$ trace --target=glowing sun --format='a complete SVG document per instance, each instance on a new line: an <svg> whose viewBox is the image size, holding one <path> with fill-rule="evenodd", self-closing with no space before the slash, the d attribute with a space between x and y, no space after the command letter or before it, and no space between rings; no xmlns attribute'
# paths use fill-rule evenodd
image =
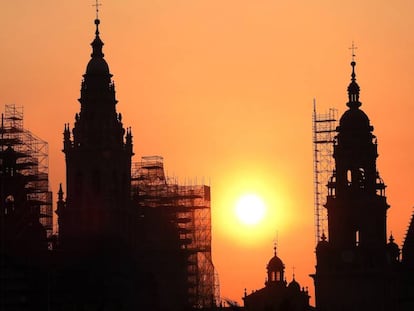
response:
<svg viewBox="0 0 414 311"><path fill-rule="evenodd" d="M254 194L247 194L240 197L236 204L235 212L237 217L240 222L246 225L255 225L259 223L264 217L266 213L266 207L262 199L258 196Z"/></svg>

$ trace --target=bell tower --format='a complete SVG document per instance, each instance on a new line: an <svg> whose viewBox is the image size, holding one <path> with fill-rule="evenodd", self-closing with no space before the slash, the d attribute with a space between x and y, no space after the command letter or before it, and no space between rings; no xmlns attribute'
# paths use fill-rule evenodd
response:
<svg viewBox="0 0 414 311"><path fill-rule="evenodd" d="M348 96L349 100L347 104L349 108L341 117L334 147L335 171L328 186L328 196L327 203L329 227L329 239L331 243L345 250L351 249L355 246L359 246L371 252L382 252L381 248L386 244L386 212L389 207L386 201L385 192L385 186L376 168L376 160L378 156L377 147L377 140L373 133L373 128L366 114L360 108L359 93L360 89L356 81L355 67L356 63L353 60L352 65L351 83L348 87Z"/></svg>
<svg viewBox="0 0 414 311"><path fill-rule="evenodd" d="M385 192L386 187L377 170L376 161L378 156L377 147L377 140L373 132L373 128L368 117L360 108L361 104L359 100L360 88L356 81L355 64L354 59L351 63L352 70L350 83L348 87L348 109L340 119L334 144L334 151L335 169L328 184L328 193L326 206L328 213L328 241L324 234L316 249L317 261L316 272L313 276L315 284L316 308L321 311L354 310L397 310L397 283L396 270L399 262L395 251L391 251L387 244L386 217L389 206L386 199Z"/></svg>
<svg viewBox="0 0 414 311"><path fill-rule="evenodd" d="M80 246L85 241L96 238L101 239L107 237L121 237L127 225L130 202L132 142L132 135L130 130L124 130L121 114L116 112L115 86L102 50L104 44L100 38L99 28L100 22L97 16L95 20L96 32L92 44L92 53L81 84L80 107L80 112L75 114L75 123L71 134L69 124L65 124L63 151L66 159L67 195L65 204L61 203L57 211L59 217L60 243L66 247Z"/></svg>

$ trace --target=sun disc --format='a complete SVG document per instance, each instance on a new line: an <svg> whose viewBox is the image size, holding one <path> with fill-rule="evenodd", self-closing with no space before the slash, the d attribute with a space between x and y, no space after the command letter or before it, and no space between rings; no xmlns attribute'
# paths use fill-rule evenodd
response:
<svg viewBox="0 0 414 311"><path fill-rule="evenodd" d="M247 194L240 197L236 204L236 210L235 208L236 215L240 222L247 225L255 225L259 223L264 217L266 212L266 208L264 203L262 199L258 196L253 194Z"/></svg>

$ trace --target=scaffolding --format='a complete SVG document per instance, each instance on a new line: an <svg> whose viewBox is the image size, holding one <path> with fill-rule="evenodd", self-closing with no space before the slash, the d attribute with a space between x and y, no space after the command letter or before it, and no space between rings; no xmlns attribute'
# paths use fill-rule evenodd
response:
<svg viewBox="0 0 414 311"><path fill-rule="evenodd" d="M141 162L133 164L132 173L132 187L133 195L138 197L136 203L142 207L162 209L171 216L179 237L180 250L186 258L186 271L188 304L193 308L202 308L211 307L218 302L219 296L216 276L211 254L211 230L210 187L205 185L179 185L177 181L165 176L162 157L157 156L142 157Z"/></svg>
<svg viewBox="0 0 414 311"><path fill-rule="evenodd" d="M2 152L11 146L19 155L17 162L19 169L19 173L25 176L26 182L24 186L27 194L27 202L30 207L38 207L40 212L40 222L45 228L49 239L53 233L52 193L49 189L48 172L48 143L33 134L23 126L23 107L10 104L5 106L5 110L1 120L0 135L0 151Z"/></svg>
<svg viewBox="0 0 414 311"><path fill-rule="evenodd" d="M324 207L328 193L328 182L334 171L335 167L333 156L333 149L338 113L337 109L330 108L327 113L319 114L316 110L316 102L314 99L313 106L313 116L312 120L313 140L313 153L314 175L314 206L315 228L315 244L317 244L321 239L322 234L328 235L327 226L327 212Z"/></svg>

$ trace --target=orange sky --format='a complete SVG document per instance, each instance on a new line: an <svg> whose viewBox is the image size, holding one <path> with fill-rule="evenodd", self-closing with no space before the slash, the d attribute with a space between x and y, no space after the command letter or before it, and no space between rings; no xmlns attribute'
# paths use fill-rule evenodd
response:
<svg viewBox="0 0 414 311"><path fill-rule="evenodd" d="M187 181L210 183L212 187L213 257L220 278L221 296L240 301L245 287L249 292L264 285L266 263L272 255L273 240L278 237L278 253L285 263L287 279L291 280L294 265L297 280L314 295L312 281L307 275L314 272L314 237L312 155L312 99L316 98L321 113L333 106L343 113L347 99L346 89L350 79L351 41L357 44L357 80L361 88L362 109L370 116L379 144L378 168L386 184L389 205L388 230L393 232L397 242L401 245L414 203L412 187L414 172L413 142L414 64L414 2L409 0L294 1L192 0L105 1L101 8L101 38L105 42L104 51L116 84L118 105L125 126L132 126L136 162L144 155L163 155L167 172L182 182ZM94 36L94 1L13 0L0 2L0 105L9 104L24 105L25 127L49 143L50 181L55 200L59 182L65 182L62 143L63 124L69 122L73 125L74 115L80 108L78 102L81 78L91 53L90 43ZM263 232L240 228L231 211L238 196L246 192L256 192L262 196L271 210Z"/></svg>

